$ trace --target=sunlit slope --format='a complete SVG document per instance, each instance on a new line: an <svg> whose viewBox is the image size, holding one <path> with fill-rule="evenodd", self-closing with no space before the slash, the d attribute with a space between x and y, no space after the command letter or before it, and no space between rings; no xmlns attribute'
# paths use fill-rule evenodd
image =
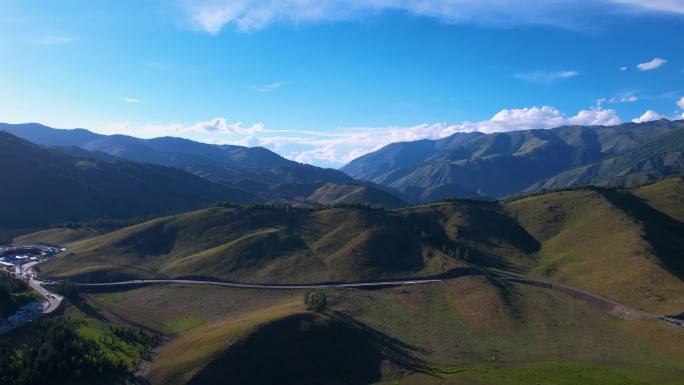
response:
<svg viewBox="0 0 684 385"><path fill-rule="evenodd" d="M82 228L55 228L29 233L14 238L12 242L13 244L18 245L40 243L64 246L81 240L98 236L104 232L99 229L85 227Z"/></svg>
<svg viewBox="0 0 684 385"><path fill-rule="evenodd" d="M457 200L450 202L440 202L397 210L412 224L423 239L457 260L484 267L496 267L508 269L523 269L532 266L535 262L531 255L539 249L539 243L525 229L506 213L505 208L500 203L465 200Z"/></svg>
<svg viewBox="0 0 684 385"><path fill-rule="evenodd" d="M263 207L243 208L213 208L154 220L72 244L68 252L40 266L45 275L85 281L103 281L144 278L191 277L261 283L304 283L332 281L359 281L436 275L461 267L495 268L529 274L577 286L640 308L665 314L679 313L684 310L684 285L681 278L684 271L684 224L678 220L682 179L669 179L634 190L588 189L550 193L503 203L460 200L386 211L351 208L341 208L312 211Z"/></svg>
<svg viewBox="0 0 684 385"><path fill-rule="evenodd" d="M628 191L590 189L552 193L525 198L507 204L507 209L530 234L542 244L536 256L538 260L531 274L583 288L643 309L666 313L681 312L684 308L684 285L681 279L684 256L680 253L684 248L684 225L650 206Z"/></svg>
<svg viewBox="0 0 684 385"><path fill-rule="evenodd" d="M529 256L539 248L538 243L495 202L455 201L397 210L387 211L358 208L340 208L310 211L293 209L261 208L213 208L154 220L97 237L72 244L68 252L41 266L44 275L69 278L86 281L101 281L143 278L195 277L265 283L293 283L335 281L354 281L435 275L469 265L493 266L505 268L527 267L535 261Z"/></svg>
<svg viewBox="0 0 684 385"><path fill-rule="evenodd" d="M326 290L331 305L321 316L303 312L300 292L291 293L181 286L154 286L119 292L88 295L104 312L165 333L171 340L161 347L147 374L152 384L221 384L227 378L238 379L240 384L265 384L380 383L396 381L401 384L449 383L460 384L500 384L496 377L541 365L543 370L526 374L526 383L557 383L562 379L605 380L604 384L642 383L647 384L675 384L684 369L684 346L680 330L656 321L620 321L587 304L556 292L524 285L507 285L479 276L462 278L442 283L368 291L356 290ZM565 366L553 365L559 361L565 362Z"/></svg>
<svg viewBox="0 0 684 385"><path fill-rule="evenodd" d="M371 188L366 186L346 184L338 184L326 183L318 188L309 195L307 199L322 205L353 204L364 204L372 206L381 206L387 208L392 208L401 207L407 205L402 200L387 192L376 188Z"/></svg>
<svg viewBox="0 0 684 385"><path fill-rule="evenodd" d="M131 278L174 277L192 276L255 282L316 282L332 280L361 280L440 273L455 266L455 261L430 244L423 241L410 223L398 213L357 209L335 209L315 211L305 211L270 209L237 209L213 208L171 217L163 218L119 230L106 235L74 244L69 252L41 266L43 273L50 276L68 276L82 280L105 280Z"/></svg>
<svg viewBox="0 0 684 385"><path fill-rule="evenodd" d="M660 211L681 222L684 222L684 177L678 176L660 181L656 183L646 185L632 190L632 193L643 200L647 204L655 209Z"/></svg>

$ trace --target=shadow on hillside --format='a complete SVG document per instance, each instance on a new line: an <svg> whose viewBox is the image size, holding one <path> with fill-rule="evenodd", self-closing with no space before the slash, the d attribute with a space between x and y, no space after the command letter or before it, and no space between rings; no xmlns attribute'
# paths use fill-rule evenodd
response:
<svg viewBox="0 0 684 385"><path fill-rule="evenodd" d="M326 315L300 314L287 317L262 326L221 354L193 377L189 384L197 385L226 384L257 385L268 384L291 385L359 384L376 383L382 379L384 370L391 366L394 371L424 371L427 363L414 356L419 350L368 327L339 312L333 312Z"/></svg>
<svg viewBox="0 0 684 385"><path fill-rule="evenodd" d="M645 239L653 246L655 254L664 268L681 279L684 279L684 237L684 223L677 220L649 206L644 200L624 191L604 190L603 193L610 202L617 207L643 224Z"/></svg>

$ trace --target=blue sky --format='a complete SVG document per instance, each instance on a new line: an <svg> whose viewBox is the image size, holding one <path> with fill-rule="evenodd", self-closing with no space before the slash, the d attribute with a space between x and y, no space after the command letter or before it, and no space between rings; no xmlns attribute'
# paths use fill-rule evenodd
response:
<svg viewBox="0 0 684 385"><path fill-rule="evenodd" d="M551 127L564 124L614 124L635 119L682 118L684 109L684 0L558 0L536 1L504 0L209 0L103 1L1 0L0 5L0 122L39 122L59 128L84 127L100 133L121 133L141 137L180 136L206 142L264 146L292 159L333 168L392 141L442 137L457 131L478 130L488 132Z"/></svg>

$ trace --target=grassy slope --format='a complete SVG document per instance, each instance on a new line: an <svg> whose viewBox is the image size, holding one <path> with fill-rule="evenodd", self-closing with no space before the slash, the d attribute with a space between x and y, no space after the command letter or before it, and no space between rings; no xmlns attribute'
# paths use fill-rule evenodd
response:
<svg viewBox="0 0 684 385"><path fill-rule="evenodd" d="M385 191L375 188L357 185L348 185L327 183L315 190L312 194L307 197L307 200L315 202L322 205L349 204L366 204L372 206L381 206L387 208L393 208L405 206L405 202L393 195Z"/></svg>
<svg viewBox="0 0 684 385"><path fill-rule="evenodd" d="M649 205L655 209L660 211L681 222L684 222L684 177L679 176L677 177L669 178L656 183L651 184L640 187L633 190L633 194L642 199Z"/></svg>
<svg viewBox="0 0 684 385"><path fill-rule="evenodd" d="M684 195L683 181L674 178L631 191L597 190L576 190L533 196L503 204L462 201L432 204L383 212L354 209L335 209L307 212L266 209L209 209L151 221L72 244L68 253L40 266L48 276L67 276L81 280L114 280L132 278L196 276L251 282L281 282L350 281L435 274L468 264L515 270L563 282L592 291L637 307L661 313L678 313L684 309L683 261L677 251L684 248L684 225L678 220L682 215L680 204Z"/></svg>
<svg viewBox="0 0 684 385"><path fill-rule="evenodd" d="M244 290L230 290L214 287L170 285L166 286L153 286L121 291L88 295L89 301L113 319L126 321L133 324L168 336L171 340L160 348L155 359L148 368L147 375L153 384L174 384L185 383L208 363L213 355L227 348L230 344L256 326L275 319L303 311L302 293L287 291L283 292Z"/></svg>
<svg viewBox="0 0 684 385"><path fill-rule="evenodd" d="M399 213L353 209L334 209L311 212L288 212L281 210L224 209L216 208L151 221L73 244L68 253L42 265L41 270L49 276L70 276L80 279L119 279L129 277L154 277L200 276L257 282L293 282L373 279L391 276L402 276L437 273L454 266L454 261L446 256L433 245L422 241L413 226Z"/></svg>
<svg viewBox="0 0 684 385"><path fill-rule="evenodd" d="M358 355L369 358L362 367L343 365L350 376L364 383L399 379L402 384L450 383L467 384L527 384L531 383L572 384L598 383L603 384L675 384L684 372L684 342L681 330L656 322L617 320L584 303L555 292L527 286L501 286L481 277L465 277L445 283L369 291L353 290L327 290L332 307L325 315L310 319L302 316L301 292L271 292L177 285L143 287L137 289L89 295L90 300L109 315L166 333L171 338L159 351L147 374L153 384L185 384L195 375L211 384L222 378L242 378L246 372L240 368L252 368L255 364L249 357L258 357L259 370L270 373L276 369L287 374L281 365L296 356L295 367L309 361L326 367L328 358L349 348L344 340L327 345L325 354L310 339L307 330L326 341L338 334L364 340L350 344L362 350ZM240 383L259 383L260 373ZM293 347L289 338L296 336L297 342ZM354 359L345 354L338 359ZM291 351L299 345L298 355ZM308 383L304 377L298 383Z"/></svg>
<svg viewBox="0 0 684 385"><path fill-rule="evenodd" d="M103 232L97 229L91 228L77 228L73 229L69 228L51 228L53 229L42 230L22 235L14 238L11 244L20 245L40 243L64 246L68 245L74 242L98 236L103 234Z"/></svg>
<svg viewBox="0 0 684 385"><path fill-rule="evenodd" d="M110 333L106 333L107 328L119 327L129 331L138 331L122 321L104 317L94 309L86 304L85 306L77 306L66 300L60 310L54 313L50 317L62 318L78 321L76 332L82 337L92 340L107 357L115 361L121 361L125 366L129 374L133 373L141 361L154 345L154 337L148 333L145 334L149 340L145 340L126 338ZM0 342L10 345L20 350L25 347L35 338L34 323L30 323L0 337ZM99 376L95 379L91 378L82 378L73 382L64 383L69 385L92 384L94 380L99 384L119 384L128 383L128 375L112 377L111 373Z"/></svg>
<svg viewBox="0 0 684 385"><path fill-rule="evenodd" d="M667 314L684 310L684 284L677 274L679 256L671 250L659 250L653 236L654 231L667 235L665 242L674 245L682 244L683 233L673 232L662 224L659 212L649 212L640 220L635 217L640 209L630 192L605 192L598 190L581 190L554 193L525 198L509 203L506 209L542 244L537 256L537 265L529 271L534 275L566 283L589 290L637 307Z"/></svg>

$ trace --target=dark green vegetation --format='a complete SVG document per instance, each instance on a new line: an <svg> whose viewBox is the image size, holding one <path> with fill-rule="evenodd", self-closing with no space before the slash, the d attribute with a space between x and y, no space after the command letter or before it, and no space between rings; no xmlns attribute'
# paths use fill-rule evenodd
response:
<svg viewBox="0 0 684 385"><path fill-rule="evenodd" d="M414 201L426 201L456 196L473 196L502 197L525 191L533 191L545 188L559 188L592 184L611 186L632 186L659 179L665 176L684 172L684 121L662 120L638 124L632 123L607 127L568 126L545 130L532 130L490 134L458 133L446 138L434 141L425 140L416 142L394 143L351 162L341 169L354 177L399 190L405 198Z"/></svg>
<svg viewBox="0 0 684 385"><path fill-rule="evenodd" d="M0 383L9 385L80 384L129 384L133 378L133 374L142 359L150 354L152 348L158 344L157 336L114 320L107 319L78 296L74 296L73 301L66 301L60 310L49 317L33 322L0 337Z"/></svg>
<svg viewBox="0 0 684 385"><path fill-rule="evenodd" d="M107 218L127 218L155 213L160 214L199 208L218 200L226 199L244 201L244 193L173 168L140 164L127 161L107 161L92 159L76 158L57 151L46 149L0 131L0 177L4 182L0 194L0 225L15 227L46 225L73 220L83 220Z"/></svg>
<svg viewBox="0 0 684 385"><path fill-rule="evenodd" d="M118 338L133 344L148 345L152 342L142 332L133 332L128 327L105 327L103 337L99 343L79 334L78 330L83 324L76 320L58 318L39 321L36 325L31 325L31 335L26 344L17 350L0 341L0 383L15 385L42 385L48 383L55 384L99 382L97 383L109 383L106 379L124 376L127 372L126 362L111 356L100 345L115 345Z"/></svg>
<svg viewBox="0 0 684 385"><path fill-rule="evenodd" d="M322 312L326 308L327 304L327 296L324 292L320 291L307 291L304 295L304 302L308 310L318 313Z"/></svg>
<svg viewBox="0 0 684 385"><path fill-rule="evenodd" d="M5 317L14 313L20 307L36 299L32 292L24 281L14 278L4 271L0 271L0 317Z"/></svg>

